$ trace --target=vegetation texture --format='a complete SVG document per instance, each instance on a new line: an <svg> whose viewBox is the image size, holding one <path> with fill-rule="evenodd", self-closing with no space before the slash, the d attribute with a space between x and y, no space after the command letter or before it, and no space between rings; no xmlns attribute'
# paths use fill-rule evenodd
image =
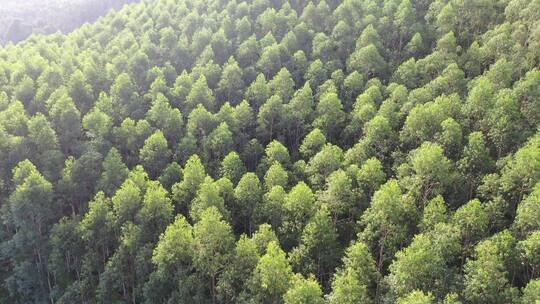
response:
<svg viewBox="0 0 540 304"><path fill-rule="evenodd" d="M540 299L540 0L329 0L325 1L249 0L160 0L130 5L68 35L34 36L22 43L0 48L0 281L0 303L227 303L346 304L350 303L449 304L538 304Z"/></svg>
<svg viewBox="0 0 540 304"><path fill-rule="evenodd" d="M98 17L106 14L110 8L119 9L125 4L137 1L138 0L22 0L1 0L0 11L0 44L5 44L9 42L18 42L26 38L32 34L51 34L57 31L65 33L70 32L85 23L95 21Z"/></svg>

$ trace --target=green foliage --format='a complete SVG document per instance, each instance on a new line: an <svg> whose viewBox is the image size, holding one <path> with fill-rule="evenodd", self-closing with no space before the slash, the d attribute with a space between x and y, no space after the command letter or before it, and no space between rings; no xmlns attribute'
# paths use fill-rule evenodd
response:
<svg viewBox="0 0 540 304"><path fill-rule="evenodd" d="M460 247L459 240L459 234L452 226L444 225L438 225L429 233L416 235L409 246L396 254L396 260L389 266L390 274L388 277L389 284L398 297L402 297L416 290L421 290L434 293L441 299L452 286L454 271L451 266L459 252Z"/></svg>
<svg viewBox="0 0 540 304"><path fill-rule="evenodd" d="M372 303L373 291L374 286L379 277L374 260L367 246L361 242L356 242L347 249L343 261L343 266L335 275L332 284L332 291L328 299L330 303L334 304L343 303Z"/></svg>
<svg viewBox="0 0 540 304"><path fill-rule="evenodd" d="M345 119L345 114L343 111L343 106L336 93L328 93L323 95L317 106L316 113L316 117L313 123L313 127L321 129L333 142L338 138Z"/></svg>
<svg viewBox="0 0 540 304"><path fill-rule="evenodd" d="M538 1L510 0L500 1L474 0L216 1L158 0L130 5L68 34L35 35L23 42L0 47L0 294L0 303L348 303L534 303L539 272L540 95ZM0 37L25 34L25 24L0 18ZM49 33L38 22L31 31ZM12 0L5 0L2 9L13 7ZM42 12L50 12L50 4L45 3Z"/></svg>
<svg viewBox="0 0 540 304"><path fill-rule="evenodd" d="M288 290L284 296L284 304L306 304L310 303L316 304L320 304L324 303L322 296L322 291L317 281L312 278L305 279L300 275L295 275L292 280L292 287Z"/></svg>
<svg viewBox="0 0 540 304"><path fill-rule="evenodd" d="M104 160L103 165L103 172L100 179L98 183L98 189L102 190L108 195L112 195L117 188L124 182L128 175L128 169L122 161L121 156L116 148L112 148L107 155Z"/></svg>
<svg viewBox="0 0 540 304"><path fill-rule="evenodd" d="M238 183L234 191L235 205L233 213L238 222L242 223L244 229L250 233L252 232L255 226L257 212L262 201L262 191L259 178L253 173L249 172L244 174Z"/></svg>
<svg viewBox="0 0 540 304"><path fill-rule="evenodd" d="M533 303L537 302L540 295L540 281L537 279L528 282L527 286L525 287L523 291L523 295L521 299L521 303Z"/></svg>
<svg viewBox="0 0 540 304"><path fill-rule="evenodd" d="M386 261L391 260L401 244L407 240L409 234L411 222L414 222L415 212L416 214L415 206L403 196L402 192L396 180L390 180L382 186L374 195L370 206L361 216L360 223L363 228L359 235L360 239L366 242L372 248L373 252L378 253L378 266L380 270Z"/></svg>
<svg viewBox="0 0 540 304"><path fill-rule="evenodd" d="M430 304L434 303L434 298L430 293L426 294L421 291L416 290L410 293L406 296L398 299L397 302L399 304L413 304L411 303L420 304Z"/></svg>
<svg viewBox="0 0 540 304"><path fill-rule="evenodd" d="M299 149L303 156L308 159L312 157L319 152L326 143L326 137L320 129L316 128L311 131L311 132L307 134L302 143Z"/></svg>
<svg viewBox="0 0 540 304"><path fill-rule="evenodd" d="M293 275L291 267L287 261L285 253L276 242L271 242L266 249L266 253L261 257L254 272L255 288L260 294L259 296L263 303L280 303L282 297L290 288Z"/></svg>
<svg viewBox="0 0 540 304"><path fill-rule="evenodd" d="M204 277L210 280L209 288L212 299L215 301L217 294L216 286L218 275L229 260L229 256L234 244L234 236L231 228L228 223L222 220L222 216L216 207L211 207L202 212L200 220L194 226L193 232L195 245L194 264L200 274Z"/></svg>
<svg viewBox="0 0 540 304"><path fill-rule="evenodd" d="M154 178L158 176L166 166L169 163L170 153L166 139L161 131L157 131L146 139L144 145L140 151L140 156L141 162L152 178Z"/></svg>
<svg viewBox="0 0 540 304"><path fill-rule="evenodd" d="M225 156L222 161L221 165L221 169L220 171L222 176L227 178L231 180L235 185L244 174L246 170L245 166L239 155L235 152L231 152Z"/></svg>
<svg viewBox="0 0 540 304"><path fill-rule="evenodd" d="M485 240L476 246L475 251L475 259L469 260L465 266L465 286L464 295L467 300L472 303L500 303L511 302L516 298L517 290L511 286L507 277L507 270L505 269L504 262L501 257L501 249L491 240Z"/></svg>
<svg viewBox="0 0 540 304"><path fill-rule="evenodd" d="M306 274L319 274L318 278L320 282L326 283L328 279L329 275L336 266L337 262L335 251L338 251L337 232L332 222L328 208L323 204L305 226L301 236L299 245L291 251L289 258L292 264L297 271Z"/></svg>

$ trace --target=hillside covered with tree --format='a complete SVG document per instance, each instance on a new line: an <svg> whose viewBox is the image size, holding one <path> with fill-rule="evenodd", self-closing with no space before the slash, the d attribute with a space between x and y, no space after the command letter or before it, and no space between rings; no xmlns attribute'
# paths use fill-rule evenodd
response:
<svg viewBox="0 0 540 304"><path fill-rule="evenodd" d="M16 43L22 41L32 34L51 34L59 31L63 33L68 33L87 22L92 22L112 9L119 9L125 4L134 2L139 0L23 0L1 0L0 9L0 44L4 45L10 42Z"/></svg>
<svg viewBox="0 0 540 304"><path fill-rule="evenodd" d="M449 304L537 304L540 298L540 0L246 0L157 0L131 5L67 35L34 36L20 44L0 48L0 303L122 303Z"/></svg>

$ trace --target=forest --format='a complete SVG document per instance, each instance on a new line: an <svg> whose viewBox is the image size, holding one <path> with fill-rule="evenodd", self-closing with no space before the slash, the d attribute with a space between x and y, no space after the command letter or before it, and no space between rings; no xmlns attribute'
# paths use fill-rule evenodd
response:
<svg viewBox="0 0 540 304"><path fill-rule="evenodd" d="M284 304L540 304L540 0L146 0L112 12L67 34L35 35L22 42L0 48L0 303L72 304L201 303Z"/></svg>
<svg viewBox="0 0 540 304"><path fill-rule="evenodd" d="M60 31L64 33L70 32L84 23L94 21L100 16L105 14L112 8L119 9L125 4L140 0L0 0L0 45L4 45L10 42L16 43L22 41L32 34L50 34Z"/></svg>

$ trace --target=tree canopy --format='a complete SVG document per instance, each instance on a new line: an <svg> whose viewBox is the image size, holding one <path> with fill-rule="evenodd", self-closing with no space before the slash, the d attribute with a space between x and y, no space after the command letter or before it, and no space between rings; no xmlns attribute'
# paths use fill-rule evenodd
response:
<svg viewBox="0 0 540 304"><path fill-rule="evenodd" d="M540 287L540 2L521 0L315 0L311 1L265 0L150 0L126 6L68 34L34 35L21 42L0 47L0 289L0 303L252 303L287 304L404 303L474 304L539 303ZM0 37L6 27L0 20Z"/></svg>

